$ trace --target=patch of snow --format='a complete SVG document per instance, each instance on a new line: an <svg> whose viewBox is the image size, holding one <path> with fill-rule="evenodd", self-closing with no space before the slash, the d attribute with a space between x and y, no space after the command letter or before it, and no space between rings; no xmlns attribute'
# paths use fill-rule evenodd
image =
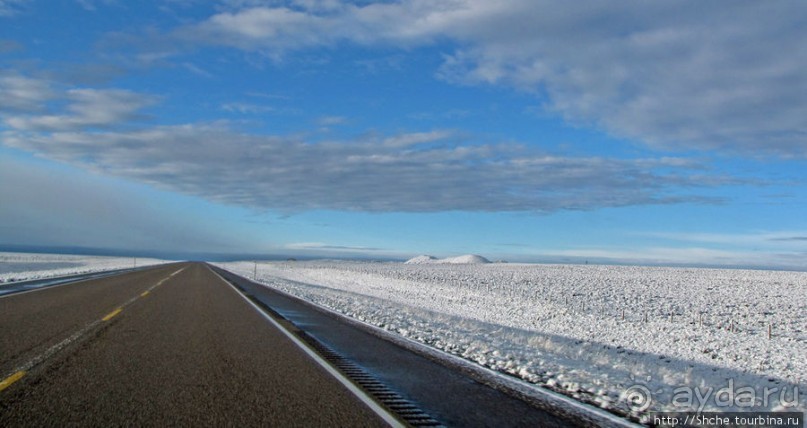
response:
<svg viewBox="0 0 807 428"><path fill-rule="evenodd" d="M303 262L295 263L258 263L258 281L367 323L506 374L622 414L639 418L651 411L720 411L773 410L804 411L807 406L807 316L807 273L799 272L580 265L362 263L358 262ZM218 263L223 268L252 278L253 262ZM644 392L651 395L646 407L634 400ZM749 390L754 399L749 405Z"/></svg>
<svg viewBox="0 0 807 428"><path fill-rule="evenodd" d="M0 252L0 284L5 283L56 277L79 274L100 272L134 267L138 267L161 264L171 262L165 260L145 258L119 257L72 255L56 254Z"/></svg>
<svg viewBox="0 0 807 428"><path fill-rule="evenodd" d="M421 255L414 257L406 261L405 264L421 264L432 263L436 261L437 259L436 257L428 255Z"/></svg>
<svg viewBox="0 0 807 428"><path fill-rule="evenodd" d="M452 257L439 260L439 263L450 264L483 264L492 263L487 259L478 255L461 255L463 256Z"/></svg>

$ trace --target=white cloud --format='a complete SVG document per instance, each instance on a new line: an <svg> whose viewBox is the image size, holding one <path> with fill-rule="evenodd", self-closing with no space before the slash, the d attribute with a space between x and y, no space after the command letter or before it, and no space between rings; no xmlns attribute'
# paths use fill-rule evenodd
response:
<svg viewBox="0 0 807 428"><path fill-rule="evenodd" d="M260 51L272 57L281 58L287 51L314 46L332 46L344 41L370 45L387 44L417 46L442 35L438 26L449 18L442 15L460 3L453 1L416 1L359 5L330 1L296 1L280 6L258 2L241 2L198 23L182 27L171 35L174 39L186 42L228 46L248 50Z"/></svg>
<svg viewBox="0 0 807 428"><path fill-rule="evenodd" d="M802 157L807 139L807 128L800 118L807 114L807 98L793 93L806 94L807 78L801 71L806 65L807 49L801 41L807 34L794 20L805 11L803 5L785 4L734 3L729 5L694 3L587 4L574 10L545 8L538 13L526 14L522 19L533 19L528 34L509 32L493 37L467 36L476 42L452 56L444 68L444 75L461 79L507 84L548 93L550 108L572 122L595 124L615 134L632 138L663 148L723 149L756 154L760 152Z"/></svg>
<svg viewBox="0 0 807 428"><path fill-rule="evenodd" d="M192 63L188 62L182 62L182 66L189 71L194 74L201 77L210 78L214 77L213 74Z"/></svg>
<svg viewBox="0 0 807 428"><path fill-rule="evenodd" d="M475 144L459 131L438 129L429 131L381 135L369 133L355 139L332 141L306 141L293 136L244 134L227 126L226 122L147 127L136 122L144 107L156 101L155 97L125 90L79 88L56 91L49 82L17 77L3 79L1 88L16 106L2 117L8 129L0 134L0 141L4 145L105 174L127 178L219 202L291 212L316 209L377 212L504 211L552 212L559 210L583 210L631 205L716 202L697 195L697 188L739 183L735 180L714 173L697 161L672 157L633 159L557 156L514 143ZM253 106L234 103L221 107L234 112L258 112ZM331 124L345 121L341 116L324 119Z"/></svg>
<svg viewBox="0 0 807 428"><path fill-rule="evenodd" d="M5 117L6 124L12 128L25 131L40 130L68 130L83 129L89 127L106 127L119 124L137 117L138 111L155 101L154 97L125 90L111 89L70 89L64 96L68 103L65 114L25 115L12 115ZM19 96L21 105L30 99ZM43 99L31 99L31 105L35 102L42 103ZM36 95L40 94L36 91L29 91Z"/></svg>
<svg viewBox="0 0 807 428"><path fill-rule="evenodd" d="M29 2L31 0L0 0L0 17L9 17L19 13L21 4L22 5Z"/></svg>
<svg viewBox="0 0 807 428"><path fill-rule="evenodd" d="M399 251L383 248L363 246L331 244L319 242L299 242L297 243L290 243L277 247L279 252L289 253L307 257L370 257L398 259L403 259L409 256L407 253L403 253Z"/></svg>
<svg viewBox="0 0 807 428"><path fill-rule="evenodd" d="M436 131L409 133L396 135L384 138L381 142L385 146L391 148L403 148L410 146L444 140L448 139L453 137L455 133L447 130L434 130Z"/></svg>
<svg viewBox="0 0 807 428"><path fill-rule="evenodd" d="M230 113L249 114L258 114L272 112L276 110L276 109L270 106L263 105L251 103L231 102L220 105L222 110Z"/></svg>
<svg viewBox="0 0 807 428"><path fill-rule="evenodd" d="M96 12L100 4L102 6L118 5L119 4L118 0L75 0L79 5L87 11L92 12Z"/></svg>
<svg viewBox="0 0 807 428"><path fill-rule="evenodd" d="M581 210L631 205L710 201L688 193L700 187L732 183L730 179L718 176L705 176L701 166L691 161L685 163L667 159L613 159L598 157L569 157L553 156L511 144L483 145L463 143L455 133L445 131L366 137L357 140L309 142L286 136L258 136L239 133L223 125L190 124L178 126L164 126L132 131L65 131L45 133L8 131L0 136L5 145L107 174L129 178L214 201L245 206L290 211L321 209L379 212L429 212L457 210L494 212L511 211L549 212L567 209Z"/></svg>
<svg viewBox="0 0 807 428"><path fill-rule="evenodd" d="M17 110L28 111L41 110L45 107L45 103L53 99L56 95L50 82L44 80L31 78L14 74L0 74L0 99L2 99L2 103L0 103L0 113L4 110L9 111L13 111Z"/></svg>
<svg viewBox="0 0 807 428"><path fill-rule="evenodd" d="M88 0L77 0L77 3L86 10L89 11L93 11L97 10L95 5L92 1Z"/></svg>
<svg viewBox="0 0 807 428"><path fill-rule="evenodd" d="M803 251L770 251L762 252L746 250L732 250L695 247L649 247L632 249L598 248L585 248L565 250L549 251L542 255L548 257L574 259L580 262L584 260L600 263L649 264L668 265L672 264L708 266L764 267L771 268L804 269L807 265L805 258L807 254Z"/></svg>
<svg viewBox="0 0 807 428"><path fill-rule="evenodd" d="M351 252L360 252L364 253L369 252L376 252L385 251L384 249L373 247L352 246L340 245L335 245L318 242L303 242L299 243L290 243L285 245L285 248L297 250L327 250Z"/></svg>
<svg viewBox="0 0 807 428"><path fill-rule="evenodd" d="M179 29L172 37L194 43L222 45L259 52L278 58L293 50L350 43L373 46L416 47L446 40L455 42L456 49L447 55L439 74L448 81L516 86L546 98L546 107L570 121L599 127L613 134L667 149L723 150L754 155L764 154L803 158L807 152L807 75L802 71L807 68L807 27L800 23L806 6L799 2L767 2L741 1L728 4L695 1L667 2L640 2L636 0L563 2L516 0L493 2L486 0L404 0L396 2L361 4L298 0L278 7L277 2L236 2L207 20Z"/></svg>
<svg viewBox="0 0 807 428"><path fill-rule="evenodd" d="M729 245L733 247L758 248L764 248L771 247L796 249L801 248L807 250L807 231L759 231L761 232L741 233L679 232L665 232L643 233L639 235L659 239L674 241L703 244L710 244Z"/></svg>
<svg viewBox="0 0 807 428"><path fill-rule="evenodd" d="M317 124L323 127L335 126L345 124L348 120L345 116L324 116L317 119Z"/></svg>
<svg viewBox="0 0 807 428"><path fill-rule="evenodd" d="M225 45L251 50L273 45L285 44L289 47L300 47L308 45L325 43L324 34L318 34L315 29L324 25L318 17L284 8L253 8L237 12L225 12L217 14L205 21L196 25L180 29L173 35L179 39L194 42L202 41L207 43Z"/></svg>

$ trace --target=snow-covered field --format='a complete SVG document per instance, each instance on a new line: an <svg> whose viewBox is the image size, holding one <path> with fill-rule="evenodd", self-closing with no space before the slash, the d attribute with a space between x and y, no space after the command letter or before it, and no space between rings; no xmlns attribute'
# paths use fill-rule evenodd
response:
<svg viewBox="0 0 807 428"><path fill-rule="evenodd" d="M638 417L657 410L775 410L806 411L807 395L807 273L797 272L579 265L567 265L329 262L266 262L257 264L258 279L263 283L399 335L610 410ZM252 278L255 266L253 262L218 263L225 269Z"/></svg>
<svg viewBox="0 0 807 428"><path fill-rule="evenodd" d="M53 254L0 252L0 284L4 283L69 275L107 271L111 270L167 263L169 261L147 258L115 257Z"/></svg>

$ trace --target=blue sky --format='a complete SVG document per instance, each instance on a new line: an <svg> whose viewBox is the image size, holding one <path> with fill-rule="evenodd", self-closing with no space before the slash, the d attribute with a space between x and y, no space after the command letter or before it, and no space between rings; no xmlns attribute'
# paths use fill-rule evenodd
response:
<svg viewBox="0 0 807 428"><path fill-rule="evenodd" d="M149 2L0 0L0 245L105 248L143 252L248 254L335 257L405 258L422 253L443 256L471 253L515 261L650 263L807 268L807 168L807 33L802 18L807 10L800 2L572 2L455 0L343 1L171 0Z"/></svg>

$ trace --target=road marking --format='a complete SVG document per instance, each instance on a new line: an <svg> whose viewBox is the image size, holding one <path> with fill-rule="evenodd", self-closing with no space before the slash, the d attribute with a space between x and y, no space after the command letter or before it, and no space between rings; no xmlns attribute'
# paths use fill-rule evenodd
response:
<svg viewBox="0 0 807 428"><path fill-rule="evenodd" d="M69 275L47 278L48 280L57 281L65 280L62 282L58 282L52 285L38 286L38 287L22 291L13 291L0 293L0 299L46 290L68 285L72 285L87 281L106 278L119 275L122 275L152 268L159 268L159 265L155 265L131 269L127 269L89 273L76 278L74 280L70 278L76 275ZM15 283L7 283L3 285L9 287L14 287L22 285L27 282L38 281L36 280L30 280L28 281L22 281ZM166 280L184 270L186 268L182 268L170 275Z"/></svg>
<svg viewBox="0 0 807 428"><path fill-rule="evenodd" d="M18 367L15 372L0 382L0 392L21 378L28 372L50 358L69 345L76 342L81 339L100 324L109 320L120 313L125 308L137 300L141 296L136 295L111 312L101 319L97 319L89 323L60 342L52 346L45 351ZM172 277L183 271L185 267L176 271L148 289L145 293L149 293L148 292Z"/></svg>
<svg viewBox="0 0 807 428"><path fill-rule="evenodd" d="M174 272L168 276L169 277L164 278L140 294L140 297L144 297L148 295L151 291L160 286L167 281L176 275L182 272L185 268L183 268ZM131 302L127 302L127 304L129 303Z"/></svg>
<svg viewBox="0 0 807 428"><path fill-rule="evenodd" d="M17 381L23 377L26 373L25 371L17 371L17 372L8 377L0 382L0 391L2 391L10 386Z"/></svg>
<svg viewBox="0 0 807 428"><path fill-rule="evenodd" d="M243 294L233 285L222 277L209 266L205 265L208 269L222 281L234 290L238 296L242 298L248 303L262 316L277 328L296 345L344 386L391 427L400 428L406 427L398 419L357 386L296 336L279 323Z"/></svg>
<svg viewBox="0 0 807 428"><path fill-rule="evenodd" d="M122 312L123 308L118 308L113 311L102 318L102 321L108 321L121 312Z"/></svg>

